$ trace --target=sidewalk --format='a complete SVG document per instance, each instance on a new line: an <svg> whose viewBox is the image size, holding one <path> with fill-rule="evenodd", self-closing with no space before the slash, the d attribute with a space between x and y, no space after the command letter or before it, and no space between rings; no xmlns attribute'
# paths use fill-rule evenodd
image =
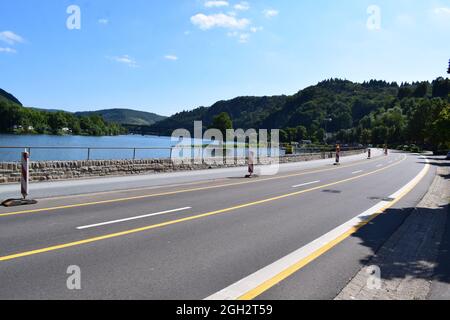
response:
<svg viewBox="0 0 450 320"><path fill-rule="evenodd" d="M360 271L348 284L335 299L340 300L414 300L437 299L450 299L450 215L449 211L450 193L450 163L438 160L431 160L432 165L438 166L436 176L427 194L400 227ZM381 288L375 289L370 284L374 284L373 279L377 279L370 274L369 266L376 266L380 268L381 274Z"/></svg>

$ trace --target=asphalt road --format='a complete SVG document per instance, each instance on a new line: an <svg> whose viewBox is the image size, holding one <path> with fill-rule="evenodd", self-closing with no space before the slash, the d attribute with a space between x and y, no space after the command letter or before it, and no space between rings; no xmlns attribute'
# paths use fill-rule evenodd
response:
<svg viewBox="0 0 450 320"><path fill-rule="evenodd" d="M243 179L243 168L149 177L129 177L35 185L33 192L40 200L36 206L17 208L0 208L0 299L199 299L223 297L222 292L259 299L333 299L359 269L362 261L375 251L404 220L410 208L419 202L431 182L434 172L420 156L394 153L386 157L377 152L372 161L359 156L344 158L341 166L333 166L331 160L282 166L278 175ZM360 225L353 234L334 234L340 241L328 236L324 242L324 235L380 203L397 210L394 214L386 213L377 216L366 225ZM270 268L269 273L258 272L300 249L313 245L315 253L283 267L290 270ZM81 271L81 290L68 290L67 283L69 266L78 266ZM0 187L0 198L9 197L14 191L11 186ZM385 199L415 179L415 183L392 199ZM245 279L254 273L258 274L249 287Z"/></svg>

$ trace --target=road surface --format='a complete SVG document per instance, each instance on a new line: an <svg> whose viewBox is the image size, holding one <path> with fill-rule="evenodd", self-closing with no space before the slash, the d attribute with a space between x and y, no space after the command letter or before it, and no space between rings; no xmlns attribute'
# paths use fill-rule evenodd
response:
<svg viewBox="0 0 450 320"><path fill-rule="evenodd" d="M434 174L434 169L420 156L393 152L387 157L377 151L372 161L359 156L344 158L341 166L333 166L333 160L324 160L307 163L283 165L278 175L244 179L245 169L239 168L149 176L61 182L32 185L32 194L40 201L36 206L16 208L0 208L0 299L299 299L333 299L360 269L362 264L398 227L408 214L407 208L414 207L426 192ZM81 290L69 290L67 284L69 266L79 266ZM13 195L17 186L1 186L0 196L3 200Z"/></svg>

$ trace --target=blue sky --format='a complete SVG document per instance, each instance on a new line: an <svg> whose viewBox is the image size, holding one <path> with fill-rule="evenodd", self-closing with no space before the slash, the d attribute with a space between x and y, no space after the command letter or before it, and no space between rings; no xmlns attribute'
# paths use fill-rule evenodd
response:
<svg viewBox="0 0 450 320"><path fill-rule="evenodd" d="M46 108L54 108L72 111L125 107L167 115L242 95L260 95L291 94L326 78L338 77L360 82L374 78L395 81L431 80L439 76L444 76L450 54L450 0L341 0L253 0L246 1L168 0L0 0L0 87L16 95L25 105ZM77 5L81 11L81 29L69 30L65 24L70 15L65 11L71 5ZM380 12L374 11L372 5L376 5Z"/></svg>

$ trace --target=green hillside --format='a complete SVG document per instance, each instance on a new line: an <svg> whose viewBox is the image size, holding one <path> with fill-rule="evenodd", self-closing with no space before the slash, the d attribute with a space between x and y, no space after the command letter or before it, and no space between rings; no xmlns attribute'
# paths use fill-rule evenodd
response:
<svg viewBox="0 0 450 320"><path fill-rule="evenodd" d="M192 131L194 120L202 120L205 128L211 126L213 118L223 112L228 113L233 121L233 127L245 129L252 128L281 129L281 139L285 142L308 140L323 142L327 132L329 141L338 141L342 143L389 144L393 145L410 143L434 149L450 147L450 79L439 78L432 82L405 83L401 84L372 80L368 82L360 83L337 79L330 79L300 91L296 94L291 96L259 97L240 97L227 101L221 101L208 108L202 107L189 111L184 111L151 126L148 130L163 135L170 135L175 129L184 128Z"/></svg>
<svg viewBox="0 0 450 320"><path fill-rule="evenodd" d="M228 113L233 120L234 127L239 128L258 128L262 126L264 120L273 113L279 111L281 107L285 104L287 96L274 96L272 97L240 97L226 101L219 101L209 108L205 107L200 107L190 111L184 111L176 114L151 126L149 129L151 132L155 132L161 135L171 135L174 129L183 128L193 131L193 122L202 120L205 128L209 127L212 124L214 117L224 112Z"/></svg>
<svg viewBox="0 0 450 320"><path fill-rule="evenodd" d="M15 97L11 94L7 92L0 88L0 98L3 98L16 104L22 106L22 103Z"/></svg>
<svg viewBox="0 0 450 320"><path fill-rule="evenodd" d="M27 108L15 102L14 99L0 95L0 133L29 134L43 134L66 135L68 134L101 136L125 134L127 130L118 124L105 121L101 116L93 114L93 115L82 116L67 112L61 111L46 111L39 109Z"/></svg>
<svg viewBox="0 0 450 320"><path fill-rule="evenodd" d="M109 122L113 122L124 125L149 126L154 124L159 121L163 120L167 117L162 116L152 113L127 109L109 109L105 110L101 110L92 112L79 112L75 115L85 116L94 114L99 115L104 119Z"/></svg>

